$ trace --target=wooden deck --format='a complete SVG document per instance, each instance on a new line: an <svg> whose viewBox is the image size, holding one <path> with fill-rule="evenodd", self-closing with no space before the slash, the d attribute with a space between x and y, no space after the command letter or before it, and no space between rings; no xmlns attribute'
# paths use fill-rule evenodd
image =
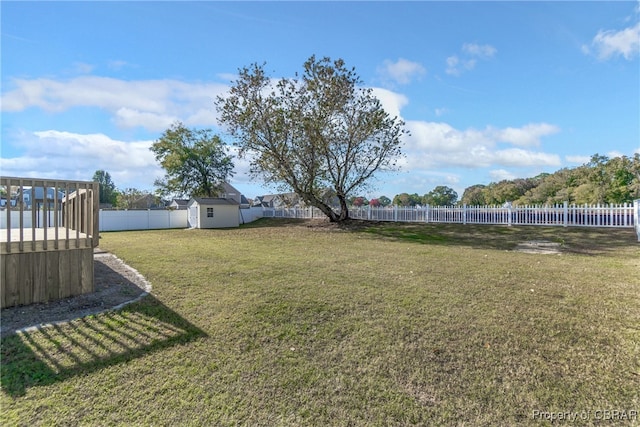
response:
<svg viewBox="0 0 640 427"><path fill-rule="evenodd" d="M49 180L26 178L0 177L0 186L12 199L0 213L0 281L2 285L0 295L0 308L46 302L87 293L94 291L94 276L93 249L97 246L99 237L98 210L98 200L99 188L96 182L83 181Z"/></svg>

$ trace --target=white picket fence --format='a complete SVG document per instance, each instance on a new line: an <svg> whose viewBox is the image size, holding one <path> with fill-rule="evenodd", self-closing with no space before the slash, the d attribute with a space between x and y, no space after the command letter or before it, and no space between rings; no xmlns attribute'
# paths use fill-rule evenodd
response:
<svg viewBox="0 0 640 427"><path fill-rule="evenodd" d="M569 205L566 201L563 205L541 206L457 206L391 207L372 207L352 208L349 212L350 217L356 219L380 221L472 224L501 225L527 225L550 226L617 227L635 228L640 242L640 200L636 200L633 204L607 205ZM263 217L280 218L323 218L324 214L316 208L264 208Z"/></svg>

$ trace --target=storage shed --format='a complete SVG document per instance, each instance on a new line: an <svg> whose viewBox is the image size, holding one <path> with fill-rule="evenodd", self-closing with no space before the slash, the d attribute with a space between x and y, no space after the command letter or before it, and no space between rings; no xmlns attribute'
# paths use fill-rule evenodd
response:
<svg viewBox="0 0 640 427"><path fill-rule="evenodd" d="M191 228L230 228L239 226L239 204L233 200L222 198L190 198L188 205L188 223Z"/></svg>

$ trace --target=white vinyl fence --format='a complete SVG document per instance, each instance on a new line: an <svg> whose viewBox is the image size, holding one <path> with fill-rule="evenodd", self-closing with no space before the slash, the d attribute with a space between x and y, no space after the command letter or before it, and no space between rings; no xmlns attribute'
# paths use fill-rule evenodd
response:
<svg viewBox="0 0 640 427"><path fill-rule="evenodd" d="M187 210L100 210L99 215L99 231L145 230L152 229L188 228Z"/></svg>
<svg viewBox="0 0 640 427"><path fill-rule="evenodd" d="M566 201L563 205L541 206L464 206L384 207L372 207L352 208L349 212L350 218L379 221L444 223L510 225L526 225L604 227L620 227L635 228L640 242L640 200L636 200L633 204L607 205L569 205ZM265 208L262 216L276 218L325 218L320 210L313 208Z"/></svg>
<svg viewBox="0 0 640 427"><path fill-rule="evenodd" d="M99 225L100 231L142 230L153 229L188 228L188 210L100 210L99 217ZM240 224L248 223L256 220L262 217L262 208L253 208L249 209L239 209L239 216Z"/></svg>

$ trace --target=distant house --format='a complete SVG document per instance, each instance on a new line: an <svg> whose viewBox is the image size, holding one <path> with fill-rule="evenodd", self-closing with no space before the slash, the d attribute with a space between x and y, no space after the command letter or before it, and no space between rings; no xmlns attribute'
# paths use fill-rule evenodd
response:
<svg viewBox="0 0 640 427"><path fill-rule="evenodd" d="M171 203L167 206L171 209L182 210L187 209L188 205L189 199L173 199Z"/></svg>
<svg viewBox="0 0 640 427"><path fill-rule="evenodd" d="M300 199L298 195L294 193L283 193L281 194L276 194L257 196L254 200L252 206L257 207L274 208L278 208L303 207L304 203Z"/></svg>
<svg viewBox="0 0 640 427"><path fill-rule="evenodd" d="M219 195L220 198L228 199L236 201L241 209L246 209L250 207L250 204L246 197L240 193L237 189L227 182L224 182L222 191Z"/></svg>
<svg viewBox="0 0 640 427"><path fill-rule="evenodd" d="M239 209L240 205L235 200L222 198L191 198L188 203L188 223L191 228L230 228L239 226Z"/></svg>
<svg viewBox="0 0 640 427"><path fill-rule="evenodd" d="M44 187L33 187L31 188L26 188L21 192L19 191L16 196L17 203L23 202L25 209L30 209L35 205L36 209L42 208L44 204L47 203L47 208L53 208L56 200L57 199L58 206L61 206L61 203L65 196L63 192L52 187L46 188L46 198L45 195Z"/></svg>

